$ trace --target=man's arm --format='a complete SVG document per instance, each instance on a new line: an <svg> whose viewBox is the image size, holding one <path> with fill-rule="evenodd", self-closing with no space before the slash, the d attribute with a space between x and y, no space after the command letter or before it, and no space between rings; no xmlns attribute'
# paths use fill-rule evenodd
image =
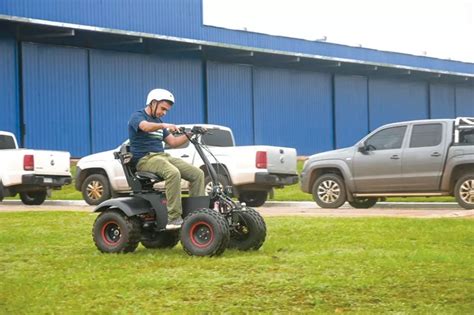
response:
<svg viewBox="0 0 474 315"><path fill-rule="evenodd" d="M177 136L177 137L170 135L169 135L163 139L170 147L178 147L187 142L188 140L188 139L185 135Z"/></svg>
<svg viewBox="0 0 474 315"><path fill-rule="evenodd" d="M142 131L147 132L151 132L156 131L162 129L167 129L171 132L178 131L178 127L174 124L160 123L149 122L145 120L144 120L139 123L139 127Z"/></svg>

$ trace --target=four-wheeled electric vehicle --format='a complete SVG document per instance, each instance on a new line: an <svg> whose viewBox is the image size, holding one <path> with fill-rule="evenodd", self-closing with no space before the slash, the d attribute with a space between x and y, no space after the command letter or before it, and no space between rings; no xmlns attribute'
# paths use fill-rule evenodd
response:
<svg viewBox="0 0 474 315"><path fill-rule="evenodd" d="M129 197L125 197L107 200L97 206L94 211L100 213L93 226L92 232L94 243L101 252L110 253L122 253L133 252L140 242L145 248L173 248L180 240L184 250L190 255L205 256L221 255L227 247L242 250L258 250L265 241L266 233L266 226L264 220L258 212L242 203L238 203L231 198L232 188L220 186L217 180L218 176L217 171L210 162L208 156L215 158L205 145L198 140L203 134L213 131L198 127L194 127L190 130L180 129L180 133L185 134L194 146L207 167L207 171L213 182L213 188L208 196L188 197L183 197L183 223L180 230L166 230L168 215L165 194L153 190L153 185L163 179L153 173L136 171L132 161L132 155L129 151L128 145L124 145L114 154L116 159L120 160L128 183L132 190Z"/></svg>

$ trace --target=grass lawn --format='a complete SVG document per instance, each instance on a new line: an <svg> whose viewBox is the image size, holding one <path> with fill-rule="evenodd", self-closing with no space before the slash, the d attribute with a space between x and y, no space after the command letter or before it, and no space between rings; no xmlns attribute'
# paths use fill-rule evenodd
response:
<svg viewBox="0 0 474 315"><path fill-rule="evenodd" d="M0 314L37 313L174 313L217 312L240 313L267 312L291 313L295 312L426 313L468 314L474 311L474 226L470 219L396 219L378 218L356 219L308 218L267 218L268 238L261 250L253 252L226 251L223 256L212 258L188 257L179 246L169 250L147 250L140 246L135 253L124 255L101 254L94 247L90 234L95 215L81 212L36 212L10 213L2 212L0 216Z"/></svg>

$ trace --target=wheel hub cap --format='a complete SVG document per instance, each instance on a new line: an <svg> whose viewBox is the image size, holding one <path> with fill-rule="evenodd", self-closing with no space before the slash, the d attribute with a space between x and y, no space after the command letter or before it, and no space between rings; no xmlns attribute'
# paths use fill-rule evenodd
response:
<svg viewBox="0 0 474 315"><path fill-rule="evenodd" d="M467 180L461 185L460 190L460 196L463 201L467 203L472 204L474 203L474 180Z"/></svg>
<svg viewBox="0 0 474 315"><path fill-rule="evenodd" d="M340 188L336 181L330 180L326 180L321 183L318 188L318 195L321 200L327 203L332 203L336 201L339 198L340 194Z"/></svg>
<svg viewBox="0 0 474 315"><path fill-rule="evenodd" d="M103 193L103 185L98 181L92 181L88 184L87 189L87 193L88 197L94 200L100 199L102 197Z"/></svg>

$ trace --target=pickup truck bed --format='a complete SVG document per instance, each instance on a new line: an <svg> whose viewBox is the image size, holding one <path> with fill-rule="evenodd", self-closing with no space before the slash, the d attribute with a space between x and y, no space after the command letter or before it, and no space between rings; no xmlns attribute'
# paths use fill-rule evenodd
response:
<svg viewBox="0 0 474 315"><path fill-rule="evenodd" d="M59 189L64 185L71 183L72 180L70 170L70 154L67 152L23 149L19 149L14 135L8 132L1 131L0 134L0 159L2 162L0 165L0 202L5 197L14 196L19 193L22 201L26 204L41 204L45 199L50 189Z"/></svg>

